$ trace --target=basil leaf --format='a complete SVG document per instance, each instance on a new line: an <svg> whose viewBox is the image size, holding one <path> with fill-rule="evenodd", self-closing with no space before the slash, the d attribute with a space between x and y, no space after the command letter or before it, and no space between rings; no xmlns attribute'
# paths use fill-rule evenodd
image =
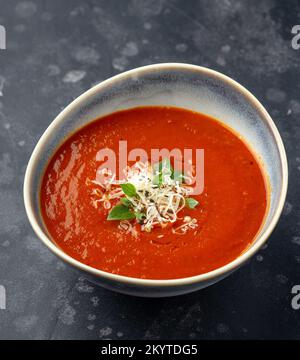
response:
<svg viewBox="0 0 300 360"><path fill-rule="evenodd" d="M135 218L135 214L129 210L130 209L122 204L119 204L112 208L107 218L107 220L128 220L133 219Z"/></svg>
<svg viewBox="0 0 300 360"><path fill-rule="evenodd" d="M127 195L129 197L133 197L137 195L136 189L133 185L129 183L125 183L120 185L125 195Z"/></svg>
<svg viewBox="0 0 300 360"><path fill-rule="evenodd" d="M128 198L124 197L125 198L121 198L120 200L123 205L127 207L131 206L132 204L130 200Z"/></svg>
<svg viewBox="0 0 300 360"><path fill-rule="evenodd" d="M192 198L186 198L185 201L186 206L191 209L194 209L199 203L198 201Z"/></svg>

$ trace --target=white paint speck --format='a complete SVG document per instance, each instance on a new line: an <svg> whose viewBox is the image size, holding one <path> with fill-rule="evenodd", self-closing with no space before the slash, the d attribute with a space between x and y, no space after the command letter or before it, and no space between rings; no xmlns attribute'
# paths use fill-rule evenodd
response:
<svg viewBox="0 0 300 360"><path fill-rule="evenodd" d="M152 28L152 27L151 23L147 22L145 22L144 25L144 29L149 30L153 29Z"/></svg>
<svg viewBox="0 0 300 360"><path fill-rule="evenodd" d="M175 48L176 50L177 51L183 53L187 51L188 47L185 43L180 43L178 44L177 44Z"/></svg>
<svg viewBox="0 0 300 360"><path fill-rule="evenodd" d="M259 262L262 262L263 260L263 256L259 254L259 255L256 256L256 260Z"/></svg>
<svg viewBox="0 0 300 360"><path fill-rule="evenodd" d="M83 293L92 293L94 291L94 287L90 285L82 280L78 280L80 281L76 284L76 288L78 292Z"/></svg>
<svg viewBox="0 0 300 360"><path fill-rule="evenodd" d="M121 57L113 59L112 64L112 65L115 69L120 71L124 71L129 64L129 63L128 59L124 56L121 56Z"/></svg>
<svg viewBox="0 0 300 360"><path fill-rule="evenodd" d="M85 12L85 8L82 4L81 6L78 6L71 11L70 14L71 17L79 16L84 14Z"/></svg>
<svg viewBox="0 0 300 360"><path fill-rule="evenodd" d="M25 141L24 140L20 140L18 143L19 146L22 147L25 145Z"/></svg>
<svg viewBox="0 0 300 360"><path fill-rule="evenodd" d="M128 57L136 56L139 52L138 47L136 43L132 41L129 41L122 50L121 53L123 56Z"/></svg>
<svg viewBox="0 0 300 360"><path fill-rule="evenodd" d="M90 299L94 307L97 307L99 305L99 301L100 299L96 296L95 296Z"/></svg>
<svg viewBox="0 0 300 360"><path fill-rule="evenodd" d="M89 314L87 318L88 318L89 321L94 321L96 319L96 315L92 314Z"/></svg>
<svg viewBox="0 0 300 360"><path fill-rule="evenodd" d="M87 329L91 331L94 330L95 326L94 324L91 324L87 326Z"/></svg>
<svg viewBox="0 0 300 360"><path fill-rule="evenodd" d="M292 243L293 243L300 246L300 236L294 236L292 239Z"/></svg>
<svg viewBox="0 0 300 360"><path fill-rule="evenodd" d="M286 276L282 274L278 274L277 276L276 274L276 279L278 283L282 284L286 284L288 281L288 277L286 277Z"/></svg>
<svg viewBox="0 0 300 360"><path fill-rule="evenodd" d="M9 130L11 127L10 123L6 123L3 125L6 130Z"/></svg>
<svg viewBox="0 0 300 360"><path fill-rule="evenodd" d="M78 62L89 65L98 65L101 57L97 50L91 47L87 46L82 46L84 47L79 47L75 49L72 53L73 56Z"/></svg>
<svg viewBox="0 0 300 360"><path fill-rule="evenodd" d="M76 314L76 312L74 308L70 305L67 302L64 307L62 311L59 316L60 321L64 324L67 325L71 325L75 322L74 318Z"/></svg>
<svg viewBox="0 0 300 360"><path fill-rule="evenodd" d="M63 82L68 83L75 83L81 80L86 76L86 72L82 70L72 70L68 72L67 72L63 79Z"/></svg>
<svg viewBox="0 0 300 360"><path fill-rule="evenodd" d="M226 44L221 47L221 51L224 53L229 53L231 49L230 45Z"/></svg>
<svg viewBox="0 0 300 360"><path fill-rule="evenodd" d="M101 329L100 329L99 333L99 337L101 338L109 336L111 333L112 335L112 329L109 327L105 327Z"/></svg>
<svg viewBox="0 0 300 360"><path fill-rule="evenodd" d="M116 336L117 334L117 337L121 338L119 337L123 337L123 333L121 332L117 332Z"/></svg>

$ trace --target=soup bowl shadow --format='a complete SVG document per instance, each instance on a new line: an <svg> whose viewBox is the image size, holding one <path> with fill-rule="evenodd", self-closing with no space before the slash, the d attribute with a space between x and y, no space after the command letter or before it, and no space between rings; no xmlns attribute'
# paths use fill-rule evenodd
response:
<svg viewBox="0 0 300 360"><path fill-rule="evenodd" d="M288 180L287 160L283 143L279 133L270 116L262 105L251 93L238 83L225 75L207 68L187 64L173 63L165 63L146 66L131 70L113 77L95 86L77 98L56 117L41 137L32 154L27 167L24 183L24 201L27 214L33 229L40 240L54 253L67 263L85 275L91 281L108 289L131 295L149 297L162 297L180 295L204 288L226 277L252 257L267 240L274 228L280 216L286 196ZM202 113L218 119L238 133L255 152L261 162L268 179L270 193L267 214L259 232L250 247L235 260L219 268L204 274L186 278L167 280L152 280L134 278L113 274L93 268L74 259L60 249L49 237L40 212L39 191L44 169L57 147L71 134L94 119L122 110L133 108L138 106L175 106Z"/></svg>

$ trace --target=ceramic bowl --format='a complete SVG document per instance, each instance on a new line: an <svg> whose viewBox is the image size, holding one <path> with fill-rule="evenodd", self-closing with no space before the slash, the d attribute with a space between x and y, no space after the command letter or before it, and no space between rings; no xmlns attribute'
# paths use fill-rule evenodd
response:
<svg viewBox="0 0 300 360"><path fill-rule="evenodd" d="M233 272L253 256L269 237L279 218L284 204L287 188L288 178L287 161L282 139L271 117L257 99L241 85L227 76L207 68L187 64L173 63L166 63L142 67L128 71L113 77L95 86L80 96L64 109L53 121L43 134L32 153L26 172L24 186L24 201L29 220L37 236L53 253L78 270L95 283L109 289L128 294L149 297L159 297L179 295L201 289L219 281ZM196 276L171 280L148 280L127 277L109 273L90 267L72 258L53 243L48 236L41 217L39 202L39 192L42 175L48 161L62 141L77 129L97 118L120 110L149 105L162 105L175 106L203 113L218 119L240 134L261 159L270 184L270 203L265 221L250 248L233 261L215 270Z"/></svg>

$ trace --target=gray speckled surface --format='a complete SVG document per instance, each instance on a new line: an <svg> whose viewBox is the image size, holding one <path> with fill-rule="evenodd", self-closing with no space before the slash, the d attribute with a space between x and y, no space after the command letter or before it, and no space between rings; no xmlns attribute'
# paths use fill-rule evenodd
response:
<svg viewBox="0 0 300 360"><path fill-rule="evenodd" d="M0 339L97 339L101 338L122 339L159 339L300 338L300 312L291 308L291 287L300 283L300 210L299 202L300 148L300 101L299 97L300 51L293 50L290 45L292 26L300 22L300 4L296 0L284 5L282 1L180 0L80 1L76 0L10 1L0 0L0 23L7 28L7 50L0 51L0 284L5 287L7 295L7 309L0 311ZM284 213L267 246L244 267L220 283L199 292L181 297L165 299L139 299L113 293L88 283L51 254L35 237L25 215L22 197L22 186L25 167L36 141L59 111L90 86L121 71L142 65L169 61L187 62L207 66L225 73L242 83L262 101L275 121L284 139L290 165L290 186Z"/></svg>

